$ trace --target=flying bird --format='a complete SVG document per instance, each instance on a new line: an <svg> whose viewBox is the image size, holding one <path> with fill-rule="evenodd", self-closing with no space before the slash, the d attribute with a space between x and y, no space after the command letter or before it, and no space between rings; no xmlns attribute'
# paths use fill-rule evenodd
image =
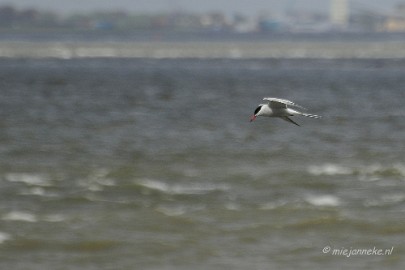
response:
<svg viewBox="0 0 405 270"><path fill-rule="evenodd" d="M290 117L294 116L299 115L312 118L322 118L318 115L310 114L299 111L299 109L305 110L305 108L290 101L285 99L271 97L267 97L262 100L268 101L268 104L260 104L255 110L253 115L250 120L250 122L254 121L258 116L274 117L278 117L284 120L299 126L301 126L294 121Z"/></svg>

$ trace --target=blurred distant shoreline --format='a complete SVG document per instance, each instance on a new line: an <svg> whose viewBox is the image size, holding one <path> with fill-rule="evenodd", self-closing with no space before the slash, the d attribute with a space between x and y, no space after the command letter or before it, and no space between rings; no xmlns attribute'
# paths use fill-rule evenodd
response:
<svg viewBox="0 0 405 270"><path fill-rule="evenodd" d="M356 11L350 14L345 23L337 27L327 15L311 11L297 10L287 12L280 18L264 13L255 17L238 14L231 16L219 11L198 14L181 11L150 14L133 14L127 11L108 11L83 14L73 14L66 16L37 9L18 9L10 5L0 6L0 57L17 58L56 58L61 59L102 57L119 58L228 58L232 59L267 58L286 58L299 59L308 58L331 59L368 59L390 59L405 58L405 4L396 12L388 14L373 14Z"/></svg>
<svg viewBox="0 0 405 270"><path fill-rule="evenodd" d="M241 38L245 37L264 38L275 36L289 36L316 35L333 36L338 35L401 34L405 33L405 4L398 4L396 8L390 12L382 12L378 10L371 10L367 5L355 8L346 5L334 7L332 2L330 15L315 10L307 9L287 9L279 15L265 9L256 15L246 15L239 13L229 14L224 10L215 10L208 12L193 12L182 10L176 10L165 12L135 13L128 10L103 10L62 15L58 13L41 9L29 8L17 8L10 4L0 5L0 36L10 33L18 34L25 33L32 33L37 34L58 32L63 33L86 33L93 36L102 33L107 35L123 33L152 33L157 40L163 36L191 36L195 39L201 37L212 37Z"/></svg>
<svg viewBox="0 0 405 270"><path fill-rule="evenodd" d="M196 31L178 31L156 30L88 30L62 29L0 29L0 42L10 41L33 42L74 42L78 41L85 42L91 42L95 41L102 42L259 42L288 41L294 42L301 41L326 42L330 41L367 42L401 42L405 41L405 33L377 32L336 32L302 33L278 32L269 33L257 32L242 33L232 32Z"/></svg>
<svg viewBox="0 0 405 270"><path fill-rule="evenodd" d="M0 57L7 58L50 58L65 59L88 58L151 58L155 59L192 58L212 59L216 58L233 59L263 59L268 58L283 59L405 59L405 36L397 34L377 34L373 33L357 35L347 33L331 34L277 34L271 35L249 34L176 33L154 32L101 32L71 31L65 32L44 31L40 32L0 32Z"/></svg>

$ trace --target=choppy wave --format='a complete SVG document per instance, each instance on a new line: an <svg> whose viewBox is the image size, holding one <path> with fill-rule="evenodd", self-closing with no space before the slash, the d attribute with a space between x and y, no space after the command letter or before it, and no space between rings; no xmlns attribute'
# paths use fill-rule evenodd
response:
<svg viewBox="0 0 405 270"><path fill-rule="evenodd" d="M209 184L211 183L201 184L192 183L188 184L170 184L163 181L147 178L135 180L135 184L150 190L153 190L172 195L198 195L205 194L217 191L227 191L230 187L224 184Z"/></svg>
<svg viewBox="0 0 405 270"><path fill-rule="evenodd" d="M4 175L5 179L10 182L18 182L26 184L32 186L50 186L51 184L50 179L44 175L39 174L19 173L8 173Z"/></svg>
<svg viewBox="0 0 405 270"><path fill-rule="evenodd" d="M7 233L4 232L0 232L0 244L1 244L11 239L11 235Z"/></svg>
<svg viewBox="0 0 405 270"><path fill-rule="evenodd" d="M308 167L308 172L313 175L345 175L352 174L353 171L349 168L339 164L335 164L327 163L328 164L318 165L312 165Z"/></svg>
<svg viewBox="0 0 405 270"><path fill-rule="evenodd" d="M310 257L315 258L306 268L345 268L362 268L366 258L351 260L325 257L321 250L326 244L350 246L358 243L395 246L395 250L405 250L403 241L405 196L403 188L405 176L402 145L405 126L400 117L402 105L405 60L370 61L276 60L214 60L86 59L62 61L51 59L2 59L3 86L1 102L2 120L0 182L0 248L7 248L7 259L0 262L4 269L55 269L62 265L74 269L90 269L95 266L82 258L93 258L99 268L133 269L134 264L145 269L186 269L202 262L201 268L212 269L222 266L234 269L295 269ZM298 129L285 122L267 119L251 125L246 118L264 95L288 97L323 115L343 115L319 121L301 119L303 127ZM369 258L376 262L374 269L385 268L389 259L394 267L404 268L405 260L396 255L390 258ZM231 57L249 57L242 50ZM44 260L44 255L54 256L56 260ZM127 256L129 248L136 256ZM346 115L357 113L353 120ZM79 57L84 57L87 52L81 51Z"/></svg>
<svg viewBox="0 0 405 270"><path fill-rule="evenodd" d="M42 196L46 196L46 194L47 194L45 189L41 187L31 187L33 188L28 188L21 190L19 194L24 195L31 195Z"/></svg>
<svg viewBox="0 0 405 270"><path fill-rule="evenodd" d="M43 215L39 216L33 213L25 211L10 211L2 216L1 219L5 221L16 221L34 223L42 221L49 222L61 222L65 220L67 218L63 215L59 214L55 214Z"/></svg>
<svg viewBox="0 0 405 270"><path fill-rule="evenodd" d="M356 176L361 180L368 181L379 180L386 177L390 177L394 178L405 179L405 165L400 163L394 164L385 165L381 164L376 164L356 166L352 166L339 164L330 163L326 163L321 165L312 165L307 168L308 173L312 175L319 176L329 176L348 175L352 175Z"/></svg>
<svg viewBox="0 0 405 270"><path fill-rule="evenodd" d="M96 169L92 171L91 171L87 177L77 182L78 186L86 189L90 191L100 191L104 190L105 187L109 187L117 185L116 184L115 180L109 177L108 178L109 171L105 169Z"/></svg>
<svg viewBox="0 0 405 270"><path fill-rule="evenodd" d="M189 212L192 212L202 210L206 207L202 206L196 206L176 205L161 205L157 207L156 206L155 210L168 216L180 216L185 214Z"/></svg>
<svg viewBox="0 0 405 270"><path fill-rule="evenodd" d="M331 195L310 195L312 196L307 196L305 199L305 201L312 205L321 207L325 206L326 207L336 207L340 205L341 205L341 201L337 196Z"/></svg>
<svg viewBox="0 0 405 270"><path fill-rule="evenodd" d="M400 192L396 192L394 193L386 194L376 197L365 200L364 205L368 207L383 206L397 205L402 203L405 202L405 193Z"/></svg>
<svg viewBox="0 0 405 270"><path fill-rule="evenodd" d="M18 221L27 222L31 222L33 223L38 221L38 220L37 216L33 214L28 212L17 211L13 211L6 214L2 217L2 220L9 221Z"/></svg>

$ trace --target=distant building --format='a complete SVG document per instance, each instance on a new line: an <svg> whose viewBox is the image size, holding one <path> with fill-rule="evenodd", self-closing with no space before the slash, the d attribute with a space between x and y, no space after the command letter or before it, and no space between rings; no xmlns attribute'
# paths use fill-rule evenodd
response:
<svg viewBox="0 0 405 270"><path fill-rule="evenodd" d="M341 29L345 29L347 26L349 19L349 17L348 0L331 0L330 5L330 21L332 25L332 26Z"/></svg>
<svg viewBox="0 0 405 270"><path fill-rule="evenodd" d="M387 18L384 24L383 29L384 31L391 32L405 32L405 3L400 3L402 4L398 4L395 10L395 14L392 15Z"/></svg>

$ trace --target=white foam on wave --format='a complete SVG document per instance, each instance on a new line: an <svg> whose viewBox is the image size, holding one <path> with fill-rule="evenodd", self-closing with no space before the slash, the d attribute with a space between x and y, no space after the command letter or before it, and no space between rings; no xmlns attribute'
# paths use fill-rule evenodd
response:
<svg viewBox="0 0 405 270"><path fill-rule="evenodd" d="M142 179L136 181L136 184L152 190L154 190L173 195L182 195L180 194L189 195L199 195L208 193L216 191L225 191L229 189L228 185L220 184L222 185L206 183L208 184L197 184L193 183L189 184L169 184L162 181L151 179L146 178Z"/></svg>
<svg viewBox="0 0 405 270"><path fill-rule="evenodd" d="M51 198L52 197L54 198L59 196L59 194L55 192L50 191L42 187L34 186L28 186L30 187L25 187L20 189L18 193L19 195L28 196L35 196Z"/></svg>
<svg viewBox="0 0 405 270"><path fill-rule="evenodd" d="M161 213L167 216L175 217L176 216L181 216L189 212L198 211L205 209L205 206L201 205L196 205L192 206L188 205L160 205L155 208L156 211Z"/></svg>
<svg viewBox="0 0 405 270"><path fill-rule="evenodd" d="M378 164L374 164L360 168L359 173L360 180L367 181L374 180L378 180L385 176L398 177L404 179L405 179L405 165L403 164L398 163L394 164L386 165Z"/></svg>
<svg viewBox="0 0 405 270"><path fill-rule="evenodd" d="M80 179L80 181L78 181L78 185L93 192L103 191L105 187L115 186L116 182L112 179L108 177L109 171L106 169L96 169L90 173L86 179Z"/></svg>
<svg viewBox="0 0 405 270"><path fill-rule="evenodd" d="M5 221L12 221L29 222L33 223L41 221L50 222L61 222L65 220L66 220L66 216L59 214L54 214L44 215L40 217L34 214L28 212L22 211L12 211L8 213L4 215L3 215L1 219Z"/></svg>
<svg viewBox="0 0 405 270"><path fill-rule="evenodd" d="M224 206L225 208L226 209L232 211L238 211L242 209L240 208L242 208L240 204L238 204L235 202L227 202L227 204L226 202Z"/></svg>
<svg viewBox="0 0 405 270"><path fill-rule="evenodd" d="M157 211L164 214L168 216L180 216L184 214L185 214L187 209L183 206L160 206L156 208Z"/></svg>
<svg viewBox="0 0 405 270"><path fill-rule="evenodd" d="M94 182L100 185L105 186L115 186L116 184L114 180L108 177L109 171L106 169L98 169L94 171L93 171L89 178L90 179Z"/></svg>
<svg viewBox="0 0 405 270"><path fill-rule="evenodd" d="M387 194L382 196L381 198L383 202L392 204L404 202L405 200L405 193L394 193L392 194Z"/></svg>
<svg viewBox="0 0 405 270"><path fill-rule="evenodd" d="M281 200L277 201L267 202L260 205L259 209L264 210L273 210L284 206L288 204L290 202L286 200Z"/></svg>
<svg viewBox="0 0 405 270"><path fill-rule="evenodd" d="M51 183L48 177L45 176L40 174L19 173L8 173L4 175L5 179L10 182L17 182L26 184L32 186L51 186Z"/></svg>
<svg viewBox="0 0 405 270"><path fill-rule="evenodd" d="M42 220L44 221L53 223L54 222L61 222L66 220L66 216L59 214L50 214L52 215L48 215L44 216Z"/></svg>
<svg viewBox="0 0 405 270"><path fill-rule="evenodd" d="M349 168L338 164L326 163L327 164L319 165L313 165L308 167L308 172L313 175L319 176L320 175L326 175L330 176L335 175L348 175L353 173L352 169Z"/></svg>
<svg viewBox="0 0 405 270"><path fill-rule="evenodd" d="M381 196L378 198L373 198L369 199L364 202L364 205L368 207L383 206L400 204L404 202L405 200L405 193L393 193L389 194L385 194Z"/></svg>
<svg viewBox="0 0 405 270"><path fill-rule="evenodd" d="M11 239L11 235L7 233L4 232L0 232L0 244L1 244Z"/></svg>
<svg viewBox="0 0 405 270"><path fill-rule="evenodd" d="M311 174L316 176L320 176L324 175L328 176L345 175L356 175L360 181L376 181L386 177L397 178L405 179L405 165L400 163L385 165L376 163L376 164L365 165L351 166L346 166L338 164L328 163L320 165L312 165L308 167L307 171Z"/></svg>
<svg viewBox="0 0 405 270"><path fill-rule="evenodd" d="M17 211L13 211L6 214L2 217L3 220L10 221L14 221L31 222L37 222L38 220L38 219L34 214L27 212Z"/></svg>
<svg viewBox="0 0 405 270"><path fill-rule="evenodd" d="M341 202L339 198L335 196L331 195L310 195L305 198L305 200L306 202L312 205L322 207L335 207L341 205Z"/></svg>
<svg viewBox="0 0 405 270"><path fill-rule="evenodd" d="M41 196L45 196L46 193L44 188L40 187L31 187L33 188L28 188L21 191L20 194L23 195L32 195Z"/></svg>

